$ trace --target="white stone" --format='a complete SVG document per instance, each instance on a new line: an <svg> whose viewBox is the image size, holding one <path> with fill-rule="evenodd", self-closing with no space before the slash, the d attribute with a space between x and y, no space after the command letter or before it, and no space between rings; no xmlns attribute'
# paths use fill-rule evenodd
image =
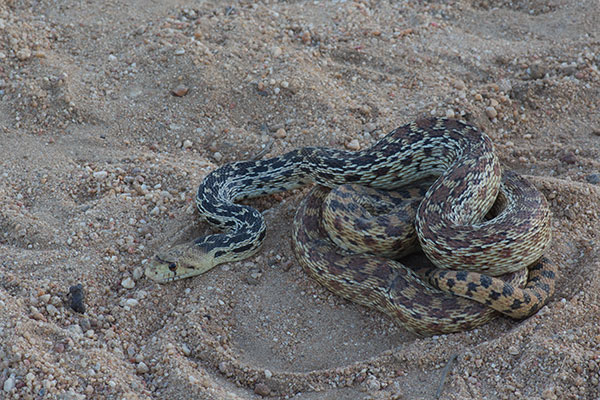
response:
<svg viewBox="0 0 600 400"><path fill-rule="evenodd" d="M93 173L93 176L95 179L102 180L106 179L108 176L108 172L106 171L97 171Z"/></svg>
<svg viewBox="0 0 600 400"><path fill-rule="evenodd" d="M142 361L143 362L139 362L136 367L136 372L140 374L144 374L148 372L149 372L149 367Z"/></svg>
<svg viewBox="0 0 600 400"><path fill-rule="evenodd" d="M9 392L15 387L15 376L16 375L12 374L5 380L3 387L3 390L8 393Z"/></svg>
<svg viewBox="0 0 600 400"><path fill-rule="evenodd" d="M348 143L346 145L347 148L351 150L355 150L355 151L360 149L360 145L357 139L353 139Z"/></svg>
<svg viewBox="0 0 600 400"><path fill-rule="evenodd" d="M133 307L138 305L139 303L138 299L130 298L126 300L125 304L128 306Z"/></svg>
<svg viewBox="0 0 600 400"><path fill-rule="evenodd" d="M130 277L126 277L121 283L122 286L127 289L131 289L135 287L135 283L133 279Z"/></svg>

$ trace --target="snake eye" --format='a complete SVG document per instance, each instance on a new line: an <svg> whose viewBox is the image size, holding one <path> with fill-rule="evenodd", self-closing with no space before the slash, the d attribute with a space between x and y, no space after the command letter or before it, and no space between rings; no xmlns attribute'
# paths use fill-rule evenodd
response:
<svg viewBox="0 0 600 400"><path fill-rule="evenodd" d="M171 271L175 271L177 267L176 263L172 262L169 265L169 270Z"/></svg>

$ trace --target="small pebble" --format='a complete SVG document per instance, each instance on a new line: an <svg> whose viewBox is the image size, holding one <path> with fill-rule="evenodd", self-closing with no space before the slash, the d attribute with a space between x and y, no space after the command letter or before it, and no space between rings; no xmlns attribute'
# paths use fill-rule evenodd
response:
<svg viewBox="0 0 600 400"><path fill-rule="evenodd" d="M82 284L77 284L69 288L68 298L70 299L70 307L75 311L81 313L85 313L85 295Z"/></svg>
<svg viewBox="0 0 600 400"><path fill-rule="evenodd" d="M276 46L277 47L273 47L271 51L273 56L276 57L277 57L281 56L282 52L282 50L281 48Z"/></svg>
<svg viewBox="0 0 600 400"><path fill-rule="evenodd" d="M490 119L496 118L497 116L497 112L495 108L491 106L487 106L489 107L486 107L485 111L487 115Z"/></svg>
<svg viewBox="0 0 600 400"><path fill-rule="evenodd" d="M143 268L139 267L135 268L132 275L133 275L133 279L136 281L140 279L141 279L142 275L143 277L144 272Z"/></svg>
<svg viewBox="0 0 600 400"><path fill-rule="evenodd" d="M371 123L366 123L363 128L363 131L369 133L371 133L377 130L377 126L375 123L369 122Z"/></svg>
<svg viewBox="0 0 600 400"><path fill-rule="evenodd" d="M592 174L590 174L585 177L586 181L591 184L600 184L600 174L596 173Z"/></svg>
<svg viewBox="0 0 600 400"><path fill-rule="evenodd" d="M266 369L264 371L265 378L270 379L272 376L272 372L270 370Z"/></svg>
<svg viewBox="0 0 600 400"><path fill-rule="evenodd" d="M464 81L460 80L455 80L451 82L454 87L455 88L459 90L464 90L466 89L466 85Z"/></svg>
<svg viewBox="0 0 600 400"><path fill-rule="evenodd" d="M246 283L250 285L257 285L262 274L258 269L254 268L250 270L248 274L245 278Z"/></svg>
<svg viewBox="0 0 600 400"><path fill-rule="evenodd" d="M304 31L301 35L301 39L304 44L309 44L311 41L311 36L310 32L306 31Z"/></svg>
<svg viewBox="0 0 600 400"><path fill-rule="evenodd" d="M542 391L542 399L549 400L556 400L557 398L556 393L555 395L555 390L554 386L550 386Z"/></svg>
<svg viewBox="0 0 600 400"><path fill-rule="evenodd" d="M46 304L46 311L47 311L49 315L54 316L58 314L59 314L59 312L57 308L53 305L52 304L48 304L47 306Z"/></svg>
<svg viewBox="0 0 600 400"><path fill-rule="evenodd" d="M3 390L6 392L10 392L15 386L15 378L14 374L12 374L4 381Z"/></svg>
<svg viewBox="0 0 600 400"><path fill-rule="evenodd" d="M577 161L577 159L574 153L570 151L567 152L567 153L560 157L560 161L561 161L567 164L575 164Z"/></svg>
<svg viewBox="0 0 600 400"><path fill-rule="evenodd" d="M508 351L509 354L514 355L518 355L520 353L519 349L515 346L509 346Z"/></svg>
<svg viewBox="0 0 600 400"><path fill-rule="evenodd" d="M185 54L185 50L183 48L180 48L176 49L174 53L176 56L180 56Z"/></svg>
<svg viewBox="0 0 600 400"><path fill-rule="evenodd" d="M181 146L185 149L188 149L192 147L193 146L193 142L190 140L187 139L183 141L183 145Z"/></svg>
<svg viewBox="0 0 600 400"><path fill-rule="evenodd" d="M130 298L125 301L125 304L130 307L134 307L138 305L139 303L140 302L136 299L134 298Z"/></svg>
<svg viewBox="0 0 600 400"><path fill-rule="evenodd" d="M183 352L185 356L189 356L191 354L191 350L190 349L187 345L188 344L182 344L181 349L182 347L182 352Z"/></svg>
<svg viewBox="0 0 600 400"><path fill-rule="evenodd" d="M213 159L214 157L215 161L219 162L223 159L223 155L219 152L218 151L213 154Z"/></svg>
<svg viewBox="0 0 600 400"><path fill-rule="evenodd" d="M24 61L30 59L32 54L30 49L26 48L24 48L17 51L16 56L20 61Z"/></svg>
<svg viewBox="0 0 600 400"><path fill-rule="evenodd" d="M108 176L108 172L106 171L97 171L93 173L93 176L95 179L102 180L106 179Z"/></svg>
<svg viewBox="0 0 600 400"><path fill-rule="evenodd" d="M280 139L285 138L287 134L284 128L280 128L276 131L275 136Z"/></svg>
<svg viewBox="0 0 600 400"><path fill-rule="evenodd" d="M254 390L255 394L257 394L261 396L269 396L270 392L270 388L265 384L263 383L259 383L255 386Z"/></svg>
<svg viewBox="0 0 600 400"><path fill-rule="evenodd" d="M82 331L85 332L86 332L91 329L91 323L89 319L85 318L84 318L79 321L79 326L80 326Z"/></svg>
<svg viewBox="0 0 600 400"><path fill-rule="evenodd" d="M219 362L218 368L221 373L226 374L227 372L227 367L226 363L222 362L220 364Z"/></svg>
<svg viewBox="0 0 600 400"><path fill-rule="evenodd" d="M136 367L136 372L139 374L144 374L149 372L149 367L142 361L143 362L139 362Z"/></svg>
<svg viewBox="0 0 600 400"><path fill-rule="evenodd" d="M371 376L367 379L366 383L367 389L370 391L379 391L381 388L381 384L375 377Z"/></svg>
<svg viewBox="0 0 600 400"><path fill-rule="evenodd" d="M448 118L453 118L455 117L455 113L454 110L450 109L449 109L447 110L446 111L445 116Z"/></svg>
<svg viewBox="0 0 600 400"><path fill-rule="evenodd" d="M158 216L160 213L160 208L157 206L156 206L150 211L150 215L154 216Z"/></svg>
<svg viewBox="0 0 600 400"><path fill-rule="evenodd" d="M354 139L347 143L346 146L349 150L353 150L356 151L360 149L360 145L357 139Z"/></svg>
<svg viewBox="0 0 600 400"><path fill-rule="evenodd" d="M50 299L51 299L51 295L49 294L44 294L39 297L39 300L45 304L49 303Z"/></svg>
<svg viewBox="0 0 600 400"><path fill-rule="evenodd" d="M179 85L171 91L171 94L177 97L182 97L186 95L188 93L189 89L189 88L184 85Z"/></svg>
<svg viewBox="0 0 600 400"><path fill-rule="evenodd" d="M135 287L135 283L133 279L130 277L126 277L121 283L122 286L127 289L131 289Z"/></svg>
<svg viewBox="0 0 600 400"><path fill-rule="evenodd" d="M543 78L545 76L546 72L545 68L544 67L541 63L535 63L528 68L527 73L528 73L530 78L534 80Z"/></svg>

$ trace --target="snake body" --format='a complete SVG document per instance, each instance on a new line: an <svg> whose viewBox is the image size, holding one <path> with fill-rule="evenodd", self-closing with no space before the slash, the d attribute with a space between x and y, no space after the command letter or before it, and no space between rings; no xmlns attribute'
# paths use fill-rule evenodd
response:
<svg viewBox="0 0 600 400"><path fill-rule="evenodd" d="M495 289L503 288L502 301L509 291L516 292L514 285L488 281L489 276L522 271L540 259L550 240L550 215L544 197L533 188L517 201L507 201L498 216L488 221L484 218L498 197L511 196L512 181L518 192L524 183L515 178L502 184L510 189L501 192L502 171L490 139L476 127L457 120L436 118L419 120L395 129L370 148L356 152L316 147L305 147L270 159L238 162L226 165L208 174L199 187L196 198L197 208L208 222L225 232L202 237L159 254L145 272L148 277L162 283L200 274L221 263L244 259L256 253L265 236L266 226L261 213L251 207L233 203L238 200L289 190L313 183L329 188L348 183L389 190L399 188L431 176L440 176L427 191L417 210L415 230L423 251L436 267L425 276L435 286L463 296L476 297L488 290L488 297L477 301L493 305L499 302ZM446 303L459 300L440 300L439 307L430 307L436 301L427 285L398 284L398 273L412 277L412 270L383 263L376 268L363 268L366 264L353 258L338 260L330 256L316 256L315 243L324 240L313 236L320 230L309 217L296 216L294 230L294 249L301 263L311 276L336 293L388 313L412 330L424 333L457 331L475 326L490 318L470 303L450 311ZM550 263L542 262L531 269L542 271L540 279L532 280L519 299L510 306L517 316L523 316L540 308L552 293L555 271ZM306 200L301 208L306 215L316 215L312 200ZM480 272L462 272L452 275L456 269Z"/></svg>

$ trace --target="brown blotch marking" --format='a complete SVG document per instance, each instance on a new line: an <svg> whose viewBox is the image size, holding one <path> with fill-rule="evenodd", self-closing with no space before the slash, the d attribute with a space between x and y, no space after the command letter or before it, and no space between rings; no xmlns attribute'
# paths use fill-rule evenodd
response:
<svg viewBox="0 0 600 400"><path fill-rule="evenodd" d="M428 131L433 129L435 126L438 120L436 119L426 118L422 118L424 119L419 119L414 122L414 125L419 129Z"/></svg>
<svg viewBox="0 0 600 400"><path fill-rule="evenodd" d="M371 229L371 224L368 220L361 218L360 218L356 220L354 224L354 227L356 231L367 231Z"/></svg>
<svg viewBox="0 0 600 400"><path fill-rule="evenodd" d="M375 171L375 175L379 177L380 176L387 175L391 168L390 166L384 166L382 167L381 167Z"/></svg>
<svg viewBox="0 0 600 400"><path fill-rule="evenodd" d="M444 127L449 130L456 129L464 130L467 126L459 121L455 119L448 119L444 121Z"/></svg>
<svg viewBox="0 0 600 400"><path fill-rule="evenodd" d="M377 241L371 236L369 235L362 238L366 246L368 247L372 247L376 245L377 243Z"/></svg>

